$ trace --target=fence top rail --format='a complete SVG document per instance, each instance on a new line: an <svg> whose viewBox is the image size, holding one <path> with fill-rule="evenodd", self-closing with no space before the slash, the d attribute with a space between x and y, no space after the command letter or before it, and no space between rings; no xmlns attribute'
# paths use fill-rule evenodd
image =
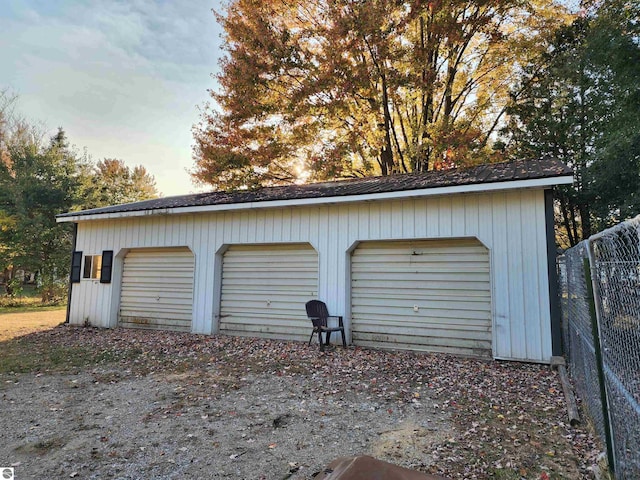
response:
<svg viewBox="0 0 640 480"><path fill-rule="evenodd" d="M635 217L627 220L619 224L597 233L589 237L588 241L595 241L612 235L621 230L623 230L634 224L640 227L640 214Z"/></svg>

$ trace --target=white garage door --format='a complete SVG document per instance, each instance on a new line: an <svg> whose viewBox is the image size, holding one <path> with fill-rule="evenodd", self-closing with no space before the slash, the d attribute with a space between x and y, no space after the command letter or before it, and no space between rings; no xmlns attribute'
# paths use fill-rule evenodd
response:
<svg viewBox="0 0 640 480"><path fill-rule="evenodd" d="M312 325L306 316L305 307L306 302L317 297L318 271L318 257L316 251L308 244L279 244L271 245L232 246L224 253L221 301L221 313L220 332L230 335L264 337L281 339L304 340L308 339Z"/></svg>
<svg viewBox="0 0 640 480"><path fill-rule="evenodd" d="M185 331L191 331L193 297L194 257L188 248L155 248L132 250L125 257L124 262L119 319L120 326L128 327Z"/></svg>
<svg viewBox="0 0 640 480"><path fill-rule="evenodd" d="M352 256L352 335L354 344L385 348L421 350L479 356L491 356L491 305L489 252L478 240L446 239L448 240L377 242L366 242L357 247Z"/></svg>

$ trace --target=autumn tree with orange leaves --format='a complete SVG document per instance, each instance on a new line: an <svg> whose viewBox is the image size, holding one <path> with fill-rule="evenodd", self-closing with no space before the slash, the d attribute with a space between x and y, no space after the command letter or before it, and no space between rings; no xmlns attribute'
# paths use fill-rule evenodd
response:
<svg viewBox="0 0 640 480"><path fill-rule="evenodd" d="M518 65L547 47L547 34L568 16L560 6L545 0L420 1L360 0L232 0L217 18L224 28L226 53L217 76L220 89L211 93L212 102L204 107L200 123L194 127L194 180L219 188L229 189L321 179L432 170L485 162L502 158L494 142L518 78Z"/></svg>

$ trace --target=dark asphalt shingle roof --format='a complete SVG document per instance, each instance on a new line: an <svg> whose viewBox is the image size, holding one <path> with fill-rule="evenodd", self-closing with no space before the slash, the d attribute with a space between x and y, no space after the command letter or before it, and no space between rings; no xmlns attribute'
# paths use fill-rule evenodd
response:
<svg viewBox="0 0 640 480"><path fill-rule="evenodd" d="M78 216L188 207L236 204L270 201L336 197L404 191L467 185L549 178L573 174L572 170L560 161L551 159L544 159L487 164L466 168L410 174L372 177L299 185L269 187L248 191L224 192L214 192L168 197L120 205L104 207L58 215L58 218Z"/></svg>

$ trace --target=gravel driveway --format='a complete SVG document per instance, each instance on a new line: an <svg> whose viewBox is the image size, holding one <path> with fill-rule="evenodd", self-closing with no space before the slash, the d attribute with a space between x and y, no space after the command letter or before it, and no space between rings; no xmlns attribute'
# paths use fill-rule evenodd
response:
<svg viewBox="0 0 640 480"><path fill-rule="evenodd" d="M335 457L366 453L400 465L453 478L496 478L509 479L590 478L590 467L598 451L588 430L570 427L566 421L563 397L556 373L541 365L472 360L447 356L341 347L326 353L302 343L118 329L111 330L62 326L0 343L0 425L3 440L0 445L0 466L14 466L17 478L157 479L210 478L261 479L309 478Z"/></svg>

